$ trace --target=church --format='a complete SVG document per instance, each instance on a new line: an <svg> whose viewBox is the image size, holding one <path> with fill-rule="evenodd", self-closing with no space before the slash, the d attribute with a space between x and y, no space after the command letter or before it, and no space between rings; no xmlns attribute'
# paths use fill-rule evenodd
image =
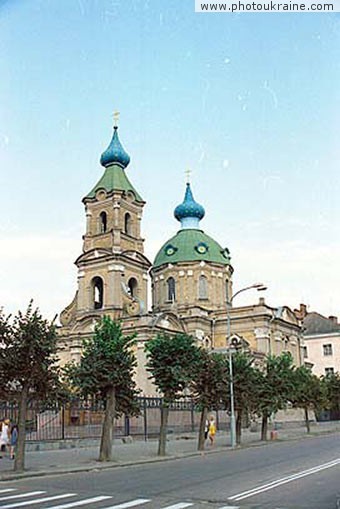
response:
<svg viewBox="0 0 340 509"><path fill-rule="evenodd" d="M144 344L158 333L186 333L192 335L202 347L228 354L228 329L230 325L232 344L252 354L256 363L261 363L267 354L279 355L283 351L290 351L297 366L303 363L302 326L298 316L287 306L276 308L268 306L261 297L255 305L233 307L232 269L230 251L202 230L200 223L205 214L204 207L195 200L191 184L187 182L182 203L175 207L174 215L179 224L179 231L160 248L154 260L150 261L144 253L144 240L141 235L141 224L145 202L131 182L127 174L130 158L119 138L116 124L109 147L101 154L100 163L104 169L102 177L82 200L85 208L86 225L81 254L75 261L78 271L77 289L72 302L60 313L59 344L59 354L62 365L71 360L79 361L83 340L93 333L96 321L105 315L120 321L126 334L137 333L136 355L138 363L136 374L137 384L145 395L154 395L157 391L146 373ZM150 284L152 301L149 307L148 298Z"/></svg>

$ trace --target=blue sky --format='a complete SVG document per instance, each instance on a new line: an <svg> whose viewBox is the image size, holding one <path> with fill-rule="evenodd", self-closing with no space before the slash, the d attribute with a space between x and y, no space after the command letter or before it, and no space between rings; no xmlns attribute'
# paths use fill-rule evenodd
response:
<svg viewBox="0 0 340 509"><path fill-rule="evenodd" d="M207 210L201 227L230 250L235 271L234 290L258 280L268 284L267 303L297 307L300 301L327 315L340 312L339 234L340 104L340 16L336 14L195 14L193 0L0 0L0 156L2 193L0 207L0 301L8 312L25 307L31 296L48 317L58 313L72 299L76 286L76 272L73 262L81 252L85 221L81 200L103 173L98 158L111 139L113 110L121 111L119 137L132 159L127 174L146 202L143 224L147 255L152 259L163 242L179 228L172 211L183 199L186 167L191 167L194 196ZM239 299L240 304L258 299L253 293Z"/></svg>

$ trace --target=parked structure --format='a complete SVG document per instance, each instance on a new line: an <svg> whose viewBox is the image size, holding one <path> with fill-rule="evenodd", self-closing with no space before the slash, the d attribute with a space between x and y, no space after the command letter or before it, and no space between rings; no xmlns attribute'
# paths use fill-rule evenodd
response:
<svg viewBox="0 0 340 509"><path fill-rule="evenodd" d="M200 222L205 214L204 208L194 200L190 182L187 183L183 202L175 208L174 215L181 225L180 230L162 246L152 264L144 254L144 240L141 235L141 222L145 202L127 177L126 171L130 158L120 142L116 125L109 146L102 155L100 161L105 170L103 175L94 187L83 199L86 217L86 230L83 240L83 251L75 263L78 268L78 288L72 301L60 315L61 327L59 331L60 356L62 364L71 359L78 360L81 352L82 340L93 332L95 322L105 314L122 321L126 333L136 332L138 336L136 381L145 394L155 394L155 390L145 371L144 343L158 332L172 333L183 332L193 335L202 346L209 349L226 350L227 318L227 307L232 294L232 279L233 271L229 249L224 248L201 229ZM231 331L240 347L247 349L260 361L266 353L278 354L284 350L291 351L298 366L301 362L301 329L299 320L288 307L276 308L267 306L263 298L257 305L230 308ZM152 311L149 310L147 299L149 280L152 287Z"/></svg>

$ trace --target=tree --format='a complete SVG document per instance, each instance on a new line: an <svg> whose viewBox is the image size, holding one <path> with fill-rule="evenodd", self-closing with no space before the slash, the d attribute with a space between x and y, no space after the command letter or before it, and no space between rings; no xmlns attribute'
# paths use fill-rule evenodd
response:
<svg viewBox="0 0 340 509"><path fill-rule="evenodd" d="M204 450L204 431L208 410L218 410L228 399L229 392L228 373L228 360L224 355L216 353L210 353L200 348L197 369L194 373L192 382L190 386L195 403L201 410L200 427L198 441L198 450Z"/></svg>
<svg viewBox="0 0 340 509"><path fill-rule="evenodd" d="M257 370L257 382L255 386L257 394L257 407L256 411L262 416L261 440L267 440L268 419L271 414L286 408L289 398L294 388L294 375L293 358L289 352L284 352L279 356L273 356L269 355L266 359L264 370Z"/></svg>
<svg viewBox="0 0 340 509"><path fill-rule="evenodd" d="M163 396L161 407L161 420L158 453L159 456L165 456L166 452L166 438L168 422L169 408L170 404L178 398L188 386L191 381L199 360L199 350L195 343L194 337L183 334L177 334L173 336L166 334L159 334L147 342L145 347L147 358L147 362L146 367L148 372L151 373L151 377Z"/></svg>
<svg viewBox="0 0 340 509"><path fill-rule="evenodd" d="M301 408L304 410L307 433L310 433L310 426L308 410L312 407L315 411L319 411L325 405L326 399L322 384L320 380L316 375L312 373L311 369L303 365L295 369L294 376L294 390L290 398L295 408Z"/></svg>
<svg viewBox="0 0 340 509"><path fill-rule="evenodd" d="M241 442L242 423L242 419L250 413L254 409L256 402L256 393L255 389L256 379L256 372L252 365L254 360L248 353L240 352L235 352L232 357L233 369L234 404L237 416L236 419L236 442L239 446Z"/></svg>
<svg viewBox="0 0 340 509"><path fill-rule="evenodd" d="M19 410L18 417L18 438L17 451L13 470L20 471L24 470L25 462L25 443L27 407L30 400L45 399L52 394L57 398L61 390L60 373L57 364L57 336L54 324L43 319L38 309L33 310L33 301L31 301L24 315L20 310L12 321L1 312L0 317L0 374L1 393L9 399L18 401Z"/></svg>
<svg viewBox="0 0 340 509"><path fill-rule="evenodd" d="M73 386L77 388L82 396L86 398L93 396L103 400L105 407L105 413L100 446L99 461L110 461L112 457L114 418L123 413L130 415L135 415L139 413L136 385L133 376L136 365L136 359L132 349L135 344L135 335L125 336L122 331L121 324L114 321L109 316L104 316L95 326L94 335L85 341L79 364L67 364L65 372Z"/></svg>
<svg viewBox="0 0 340 509"><path fill-rule="evenodd" d="M339 419L340 413L340 373L339 372L335 373L330 373L323 377L321 382L324 389L325 399L326 397L325 406L330 410L331 418Z"/></svg>

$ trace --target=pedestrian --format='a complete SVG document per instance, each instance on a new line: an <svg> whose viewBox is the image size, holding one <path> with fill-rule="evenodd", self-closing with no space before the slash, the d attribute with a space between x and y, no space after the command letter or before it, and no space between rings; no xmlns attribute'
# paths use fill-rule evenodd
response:
<svg viewBox="0 0 340 509"><path fill-rule="evenodd" d="M213 447L214 445L216 430L216 426L215 421L213 416L212 414L209 418L209 427L208 434L211 446Z"/></svg>
<svg viewBox="0 0 340 509"><path fill-rule="evenodd" d="M18 438L18 426L15 424L14 424L11 429L10 438L10 459L14 460L15 458L16 449Z"/></svg>
<svg viewBox="0 0 340 509"><path fill-rule="evenodd" d="M8 446L9 442L9 429L10 421L9 419L5 419L2 423L1 427L0 436L0 448L1 452L5 453L6 451L6 447Z"/></svg>
<svg viewBox="0 0 340 509"><path fill-rule="evenodd" d="M209 420L207 419L205 421L205 425L204 432L205 442L208 438L209 426Z"/></svg>

